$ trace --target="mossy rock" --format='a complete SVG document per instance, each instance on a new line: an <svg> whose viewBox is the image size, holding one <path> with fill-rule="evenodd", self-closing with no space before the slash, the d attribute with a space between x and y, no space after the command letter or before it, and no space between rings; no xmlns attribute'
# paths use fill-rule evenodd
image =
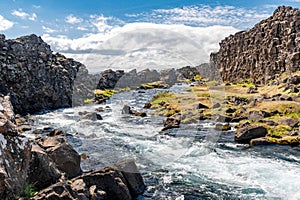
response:
<svg viewBox="0 0 300 200"><path fill-rule="evenodd" d="M164 82L158 81L156 82L149 83L145 84L143 84L138 88L141 89L146 89L144 90L148 89L161 88L168 88L169 86L169 85L162 83Z"/></svg>

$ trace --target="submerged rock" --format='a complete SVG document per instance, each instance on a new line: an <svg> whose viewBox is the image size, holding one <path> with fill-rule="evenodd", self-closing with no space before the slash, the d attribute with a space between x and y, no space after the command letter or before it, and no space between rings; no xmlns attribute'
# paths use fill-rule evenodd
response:
<svg viewBox="0 0 300 200"><path fill-rule="evenodd" d="M135 110L129 106L128 105L124 105L124 106L122 110L122 114L133 115L141 117L145 117L148 115L144 112L139 112Z"/></svg>

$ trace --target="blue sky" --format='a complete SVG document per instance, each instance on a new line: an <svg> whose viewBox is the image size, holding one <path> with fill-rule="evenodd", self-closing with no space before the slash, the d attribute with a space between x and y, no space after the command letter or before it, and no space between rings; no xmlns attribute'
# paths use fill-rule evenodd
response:
<svg viewBox="0 0 300 200"><path fill-rule="evenodd" d="M129 63L133 66L142 64L145 58L158 55L159 59L167 59L160 56L164 54L168 56L175 54L195 64L208 61L210 52L218 49L218 42L228 35L240 30L248 29L261 20L270 16L279 5L288 5L298 8L300 7L300 0L273 0L231 1L227 0L223 1L207 0L200 1L190 0L151 0L147 1L141 0L85 0L74 0L70 1L64 0L0 0L0 32L5 34L7 38L14 38L24 35L34 33L40 36L49 43L54 51L62 52L84 63L91 68L96 67L95 62L105 63L93 71L109 66L125 65ZM193 58L189 55L193 53L179 49L197 48L198 50ZM159 65L149 59L148 65ZM135 58L144 58L134 65ZM169 43L170 39L177 42ZM89 56L95 54L101 57ZM196 45L192 41L199 41Z"/></svg>

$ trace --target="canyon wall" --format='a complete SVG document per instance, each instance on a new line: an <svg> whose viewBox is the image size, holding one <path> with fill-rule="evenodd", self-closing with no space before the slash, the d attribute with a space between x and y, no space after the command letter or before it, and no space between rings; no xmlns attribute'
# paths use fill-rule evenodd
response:
<svg viewBox="0 0 300 200"><path fill-rule="evenodd" d="M251 29L247 31L242 31L228 37L220 42L220 48L219 52L211 54L211 62L219 68L223 81L232 82L239 82L248 79L255 83L260 84L266 83L267 81L276 77L284 72L292 72L300 70L300 10L292 7L280 6L274 12L272 16L258 23Z"/></svg>

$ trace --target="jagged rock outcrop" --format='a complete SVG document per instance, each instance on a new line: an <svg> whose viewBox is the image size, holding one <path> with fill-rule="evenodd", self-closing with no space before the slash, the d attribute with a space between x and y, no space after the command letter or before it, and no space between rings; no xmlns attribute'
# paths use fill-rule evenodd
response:
<svg viewBox="0 0 300 200"><path fill-rule="evenodd" d="M6 200L7 199L15 199L16 195L22 194L24 185L26 184L27 173L29 169L29 163L31 155L31 143L23 136L19 135L16 129L15 121L15 117L9 96L0 96L0 199Z"/></svg>
<svg viewBox="0 0 300 200"><path fill-rule="evenodd" d="M161 80L160 79L160 73L155 70L145 69L139 72L138 72L134 69L129 72L124 74L119 80L116 85L117 88L124 88L128 87L133 88L139 87L141 84L153 82Z"/></svg>
<svg viewBox="0 0 300 200"><path fill-rule="evenodd" d="M109 89L114 89L117 83L121 77L125 74L123 70L120 70L114 71L110 69L109 69L107 70L106 70L100 74L99 83L98 81L97 89L102 89L100 90Z"/></svg>
<svg viewBox="0 0 300 200"><path fill-rule="evenodd" d="M80 68L84 70L86 68L82 64L71 59L65 57L59 53L53 54L48 44L44 42L41 38L34 35L25 36L15 39L6 40L4 35L0 35L0 93L5 94L3 95L9 94L16 113L24 114L37 112L46 109L46 110L72 106L72 102L73 86L76 75Z"/></svg>
<svg viewBox="0 0 300 200"><path fill-rule="evenodd" d="M265 83L269 80L274 78L284 72L295 72L296 70L300 70L300 10L292 7L281 6L276 9L272 16L260 22L248 31L242 31L228 37L221 41L219 52L211 54L211 61L219 68L223 81L237 82L248 79L256 83Z"/></svg>
<svg viewBox="0 0 300 200"><path fill-rule="evenodd" d="M170 87L180 80L188 79L192 80L196 75L200 75L202 73L199 71L207 72L207 74L210 74L210 70L208 66L204 69L202 66L200 71L198 67L185 66L176 70L173 68L160 71L145 69L139 72L135 69L125 73L123 70L114 71L110 69L106 70L100 74L100 79L97 88L102 90L107 89L117 89L129 87L131 88L135 88L139 87L143 84L151 83L161 81L168 84Z"/></svg>
<svg viewBox="0 0 300 200"><path fill-rule="evenodd" d="M136 165L131 159L127 161L123 161L113 166L109 167L105 167L101 169L88 172L67 182L59 182L41 191L35 196L31 198L36 200L43 199L81 199L85 200L92 199L100 199L107 200L111 199L118 200L130 200L135 198L139 195L143 193L145 189L145 185Z"/></svg>

